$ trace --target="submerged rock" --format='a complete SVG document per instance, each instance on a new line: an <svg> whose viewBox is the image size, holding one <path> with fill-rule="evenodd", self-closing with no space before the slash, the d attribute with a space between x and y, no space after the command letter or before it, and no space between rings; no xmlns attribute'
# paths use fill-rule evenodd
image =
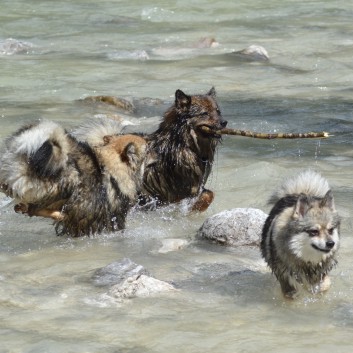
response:
<svg viewBox="0 0 353 353"><path fill-rule="evenodd" d="M234 208L236 209L226 210L207 218L201 227L198 231L197 236L201 238L204 238L221 243L225 245L235 246L254 245L259 245L261 237L262 228L267 217L267 214L258 209L250 208Z"/></svg>
<svg viewBox="0 0 353 353"><path fill-rule="evenodd" d="M0 55L10 55L28 53L29 49L30 49L34 46L31 43L25 42L20 41L12 38L8 38L4 40L0 40Z"/></svg>
<svg viewBox="0 0 353 353"><path fill-rule="evenodd" d="M242 59L254 61L267 61L269 60L269 56L267 51L264 47L257 45L252 45L242 50L231 53L233 55L235 55Z"/></svg>
<svg viewBox="0 0 353 353"><path fill-rule="evenodd" d="M141 265L135 263L129 259L126 258L121 261L114 262L100 269L96 270L93 276L92 275L93 283L97 286L110 286L108 292L104 294L102 298L103 302L110 298L115 302L121 302L125 299L137 297L145 297L155 295L163 292L167 292L176 290L174 286L166 282L157 279L150 276L147 270Z"/></svg>
<svg viewBox="0 0 353 353"><path fill-rule="evenodd" d="M125 50L121 50L113 53L108 54L108 59L113 60L138 60L142 61L149 60L149 56L147 52L144 50L137 50L129 51Z"/></svg>
<svg viewBox="0 0 353 353"><path fill-rule="evenodd" d="M96 270L92 277L93 283L97 286L102 286L115 285L124 281L130 277L143 275L148 275L148 271L144 267L133 262L130 259L126 258L121 261L114 262L100 269Z"/></svg>
<svg viewBox="0 0 353 353"><path fill-rule="evenodd" d="M89 96L83 99L82 101L86 103L95 104L103 103L109 105L126 112L132 113L135 109L134 104L129 101L126 99L113 96L108 96L103 95L99 96Z"/></svg>
<svg viewBox="0 0 353 353"><path fill-rule="evenodd" d="M160 253L166 253L179 250L187 246L189 243L188 241L184 239L168 238L162 240L162 247L157 251Z"/></svg>

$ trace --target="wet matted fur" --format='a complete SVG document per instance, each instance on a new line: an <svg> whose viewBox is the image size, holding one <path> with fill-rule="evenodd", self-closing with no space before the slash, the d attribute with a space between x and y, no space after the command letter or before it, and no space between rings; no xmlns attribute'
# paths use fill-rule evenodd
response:
<svg viewBox="0 0 353 353"><path fill-rule="evenodd" d="M58 234L65 234L76 236L88 235L105 231L112 231L124 228L127 213L131 206L136 203L138 193L142 182L143 166L145 159L146 141L137 135L108 136L101 136L101 145L95 146L79 141L56 123L49 121L42 121L22 128L6 140L0 163L0 182L2 191L19 202L15 207L15 211L33 216L33 215L54 218Z"/></svg>
<svg viewBox="0 0 353 353"><path fill-rule="evenodd" d="M141 205L150 198L156 199L158 204L175 203L187 198L197 198L192 208L203 212L213 200L214 196L212 191L205 189L204 186L210 174L214 159L215 150L222 137L215 132L228 124L222 117L216 98L216 93L214 87L206 94L188 95L178 89L175 94L175 103L166 111L158 129L153 133L145 137L148 145L146 163L143 181L143 188L141 196ZM206 133L201 129L205 126L209 128L210 132Z"/></svg>
<svg viewBox="0 0 353 353"><path fill-rule="evenodd" d="M274 205L263 227L261 246L262 255L280 283L283 294L289 298L294 298L297 294L301 285L314 293L327 290L331 284L328 274L336 263L336 252L339 247L340 218L335 208L333 196L327 181L319 174L311 170L307 170L285 181L272 197L270 201Z"/></svg>

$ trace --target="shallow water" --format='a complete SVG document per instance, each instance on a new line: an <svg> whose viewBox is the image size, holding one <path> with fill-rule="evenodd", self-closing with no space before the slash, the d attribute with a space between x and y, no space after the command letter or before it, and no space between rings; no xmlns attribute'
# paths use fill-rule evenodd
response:
<svg viewBox="0 0 353 353"><path fill-rule="evenodd" d="M80 99L93 95L114 95L134 100L138 110L129 118L140 123L135 129L142 131L155 128L158 118L171 103L176 89L191 93L207 92L214 84L223 113L230 127L260 131L328 131L335 136L324 140L257 140L240 137L225 136L207 186L216 192L216 199L207 212L197 215L186 215L182 208L172 207L152 212L130 214L125 232L80 239L56 237L50 221L23 217L13 213L9 200L1 197L0 220L0 352L216 352L350 352L353 346L352 225L353 167L352 134L353 118L352 83L353 53L352 24L353 4L345 1L245 1L178 1L172 4L166 1L65 1L11 0L0 4L0 118L2 139L22 124L38 118L53 119L71 128L94 114L117 112L112 108L81 103ZM268 212L267 200L272 190L283 177L305 167L314 167L327 177L333 189L338 209L342 216L342 241L338 265L332 272L332 289L323 296L305 295L294 302L284 301L278 284L265 266L257 248L228 248L195 240L195 233L207 217L223 210L238 207L256 207ZM126 258L144 266L154 277L174 284L179 291L151 298L136 298L120 303L106 296L108 288L95 286L92 277L95 270ZM244 61L228 53L245 48L252 44L263 45L270 55L270 62ZM186 239L189 245L177 251L159 253L166 238ZM213 36L220 44L213 48L194 48L199 38ZM155 105L146 103L145 97L161 100ZM10 47L8 38L14 38Z"/></svg>

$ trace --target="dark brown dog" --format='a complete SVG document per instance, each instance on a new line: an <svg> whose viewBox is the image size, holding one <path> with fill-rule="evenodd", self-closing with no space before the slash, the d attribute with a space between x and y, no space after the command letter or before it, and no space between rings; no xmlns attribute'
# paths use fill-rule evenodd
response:
<svg viewBox="0 0 353 353"><path fill-rule="evenodd" d="M214 196L213 192L204 188L211 171L216 147L221 140L221 136L215 132L226 126L227 121L223 120L220 110L215 98L216 94L213 87L206 95L188 95L177 89L175 95L175 104L166 111L157 131L145 137L147 141L147 157L143 181L143 191L141 197L141 205L151 198L156 199L159 205L178 202L186 198L197 198L192 210L205 211L213 200ZM201 127L208 127L210 132L204 132Z"/></svg>

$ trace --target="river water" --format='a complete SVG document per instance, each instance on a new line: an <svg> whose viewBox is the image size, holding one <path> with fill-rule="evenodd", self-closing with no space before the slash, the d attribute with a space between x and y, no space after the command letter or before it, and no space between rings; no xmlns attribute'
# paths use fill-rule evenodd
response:
<svg viewBox="0 0 353 353"><path fill-rule="evenodd" d="M205 93L214 85L222 111L229 127L271 132L327 131L335 136L322 140L260 140L229 136L223 138L208 185L216 194L215 201L204 214L188 215L176 206L129 216L126 232L79 239L57 237L50 221L14 214L10 201L2 195L0 201L0 352L122 352L126 353L261 352L351 352L353 348L353 272L352 240L353 94L353 3L345 1L300 1L286 0L254 1L151 1L77 0L73 1L19 0L2 0L0 6L0 139L4 138L24 123L40 118L55 120L70 128L95 114L116 113L111 107L84 104L80 100L88 96L113 95L136 101L137 109L130 117L141 131L155 128L164 110L171 104L176 88L189 93ZM206 218L220 211L240 207L253 207L268 212L267 200L274 187L286 176L306 167L317 169L329 180L342 221L339 264L332 272L332 287L326 295L306 294L294 302L284 301L277 283L261 259L258 248L230 248L195 240L195 234ZM108 299L106 287L96 286L92 278L96 270L126 258L143 266L156 278L174 284L178 291L152 297L131 299L120 302ZM270 62L249 61L230 54L253 44L264 46L270 57ZM176 251L160 252L164 241L170 238L186 240L189 244ZM197 44L203 37L214 37L218 44L208 48L198 48Z"/></svg>

